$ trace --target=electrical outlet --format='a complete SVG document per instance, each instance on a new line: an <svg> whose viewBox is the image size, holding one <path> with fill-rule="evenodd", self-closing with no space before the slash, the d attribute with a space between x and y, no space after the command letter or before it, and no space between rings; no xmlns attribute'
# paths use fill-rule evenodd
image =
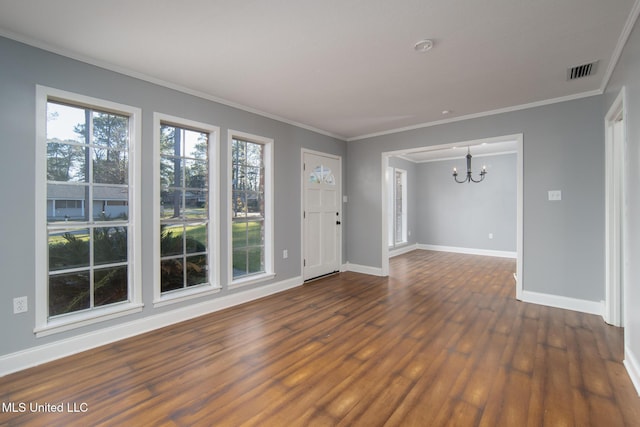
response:
<svg viewBox="0 0 640 427"><path fill-rule="evenodd" d="M26 312L28 311L28 301L27 296L23 296L23 297L14 298L13 301L14 314Z"/></svg>
<svg viewBox="0 0 640 427"><path fill-rule="evenodd" d="M283 259L287 259L288 257L288 251L289 250L285 249L283 251Z"/></svg>

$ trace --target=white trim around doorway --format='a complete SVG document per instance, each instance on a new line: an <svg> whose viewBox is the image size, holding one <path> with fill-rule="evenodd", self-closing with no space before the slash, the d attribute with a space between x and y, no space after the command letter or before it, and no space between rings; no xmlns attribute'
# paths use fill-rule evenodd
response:
<svg viewBox="0 0 640 427"><path fill-rule="evenodd" d="M608 323L615 326L624 326L626 312L623 308L625 280L624 267L626 265L624 248L626 244L624 234L626 218L623 210L625 191L624 179L625 173L624 169L626 144L626 119L625 115L626 91L623 86L605 117L605 276L605 297L603 315L604 320ZM622 122L622 134L616 136L615 128L619 122ZM620 140L616 140L619 136Z"/></svg>
<svg viewBox="0 0 640 427"><path fill-rule="evenodd" d="M516 141L517 145L517 211L516 254L517 264L515 277L516 289L516 298L522 301L523 295L523 203L523 134L514 134L483 139L464 141L439 145L429 146L429 150L446 149L457 146L469 146L509 141ZM424 151L425 147L421 147L411 149L383 152L381 158L381 196L382 206L381 213L382 217L380 235L381 233L381 276L389 276L389 259L390 253L388 245L388 237L387 190L388 186L386 173L389 162L389 157L403 155L415 152Z"/></svg>

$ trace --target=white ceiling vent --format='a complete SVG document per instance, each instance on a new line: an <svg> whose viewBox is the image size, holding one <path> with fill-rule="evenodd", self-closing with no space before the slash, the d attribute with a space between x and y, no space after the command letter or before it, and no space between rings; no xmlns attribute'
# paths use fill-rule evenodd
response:
<svg viewBox="0 0 640 427"><path fill-rule="evenodd" d="M567 80L573 80L589 76L595 74L597 71L597 66L599 61L595 61L590 63L584 64L567 69Z"/></svg>

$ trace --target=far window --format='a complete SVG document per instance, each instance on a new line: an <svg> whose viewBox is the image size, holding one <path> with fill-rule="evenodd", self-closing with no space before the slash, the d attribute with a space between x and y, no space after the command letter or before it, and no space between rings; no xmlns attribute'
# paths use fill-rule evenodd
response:
<svg viewBox="0 0 640 427"><path fill-rule="evenodd" d="M215 232L217 225L215 199L215 177L216 171L212 169L214 148L217 142L217 128L198 123L162 115L156 113L157 139L157 183L158 193L156 197L157 227L156 231L159 244L159 258L156 263L159 290L156 294L156 302L166 296L197 288L211 287L216 285L216 276L217 240Z"/></svg>
<svg viewBox="0 0 640 427"><path fill-rule="evenodd" d="M250 278L272 273L271 249L270 176L270 140L262 138L235 133L231 138L231 178L232 182L231 195L232 223L231 238L232 260L232 280Z"/></svg>
<svg viewBox="0 0 640 427"><path fill-rule="evenodd" d="M390 248L407 242L407 173L405 170L389 167L388 170L389 175L388 200L388 240Z"/></svg>

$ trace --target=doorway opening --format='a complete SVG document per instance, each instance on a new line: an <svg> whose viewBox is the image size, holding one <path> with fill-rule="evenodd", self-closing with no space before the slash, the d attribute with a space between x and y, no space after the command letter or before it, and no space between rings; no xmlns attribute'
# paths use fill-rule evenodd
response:
<svg viewBox="0 0 640 427"><path fill-rule="evenodd" d="M391 157L407 156L419 153L430 153L445 150L450 150L455 147L471 147L472 151L474 146L478 148L493 145L494 147L511 141L515 147L516 159L516 258L517 265L514 276L516 285L516 299L522 300L523 288L523 209L523 134L515 134L477 140L464 141L453 143L386 152L382 153L381 174L383 178L381 187L382 209L382 229L380 234L382 238L381 247L381 273L383 277L389 275L389 235L389 190L390 186L389 179L391 178L387 172L390 165L389 161Z"/></svg>

